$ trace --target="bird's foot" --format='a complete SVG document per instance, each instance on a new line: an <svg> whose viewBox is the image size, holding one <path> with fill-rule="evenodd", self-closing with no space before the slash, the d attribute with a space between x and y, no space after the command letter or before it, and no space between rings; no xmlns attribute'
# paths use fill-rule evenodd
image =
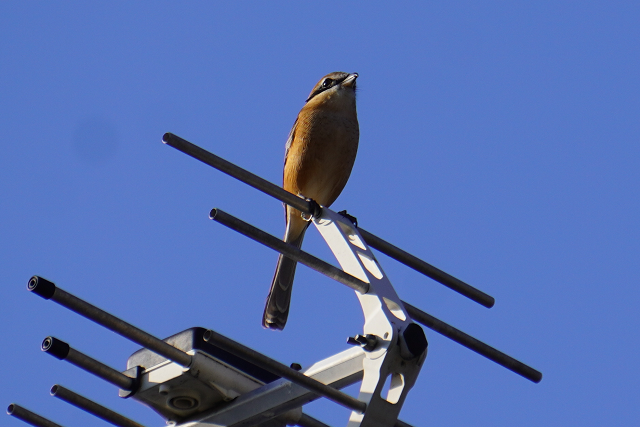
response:
<svg viewBox="0 0 640 427"><path fill-rule="evenodd" d="M314 218L316 218L322 215L322 207L314 200L306 197L306 201L309 202L312 213L307 213L303 212L301 215L304 220L306 221L310 221Z"/></svg>

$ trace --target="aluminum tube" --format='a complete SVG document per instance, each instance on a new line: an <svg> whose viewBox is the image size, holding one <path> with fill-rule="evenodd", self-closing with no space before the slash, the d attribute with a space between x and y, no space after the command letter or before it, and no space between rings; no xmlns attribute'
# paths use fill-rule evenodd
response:
<svg viewBox="0 0 640 427"><path fill-rule="evenodd" d="M314 210L318 207L307 200L301 198L266 180L221 158L171 133L166 133L163 137L163 143L168 145L253 187L307 214L315 214ZM359 228L359 232L370 246L423 274L482 305L491 308L496 301L492 297L404 251L363 229Z"/></svg>
<svg viewBox="0 0 640 427"><path fill-rule="evenodd" d="M372 234L362 228L358 228L358 230L368 245L374 248L407 266L425 275L476 302L490 309L495 303L495 299L489 295L446 273L399 248Z"/></svg>
<svg viewBox="0 0 640 427"><path fill-rule="evenodd" d="M369 284L289 244L284 242L280 239L265 232L227 213L218 209L213 209L210 213L210 218L285 255L286 256L311 268L363 294L367 293L369 289Z"/></svg>
<svg viewBox="0 0 640 427"><path fill-rule="evenodd" d="M8 406L7 410L7 414L15 417L27 423L37 427L63 427L55 423L32 412L27 409L13 403Z"/></svg>
<svg viewBox="0 0 640 427"><path fill-rule="evenodd" d="M165 133L162 142L182 152L239 180L303 212L311 213L312 207L310 202L289 192L278 186L205 150L196 145L177 136L171 133Z"/></svg>
<svg viewBox="0 0 640 427"><path fill-rule="evenodd" d="M28 290L33 292L41 296L46 299L50 299L71 310L120 335L168 359L184 367L188 367L191 363L191 356L159 339L124 321L92 305L57 287L51 282L38 276L33 276L28 283Z"/></svg>
<svg viewBox="0 0 640 427"><path fill-rule="evenodd" d="M54 385L51 389L51 395L67 402L93 415L119 427L145 427L140 424L95 402L59 385Z"/></svg>
<svg viewBox="0 0 640 427"><path fill-rule="evenodd" d="M66 360L71 363L118 387L123 390L132 391L134 387L134 379L129 377L114 369L102 363L83 354L72 348L71 347Z"/></svg>
<svg viewBox="0 0 640 427"><path fill-rule="evenodd" d="M296 261L300 262L354 289L358 290L355 286L359 282L368 285L364 282L328 264L305 252L285 243L281 240L238 219L220 210L215 209L211 210L211 218L247 236L288 256ZM477 353L536 383L541 380L542 374L532 368L497 350L461 331L403 301L405 308L411 317L416 321L472 350ZM333 274L327 273L330 267ZM325 268L316 268L321 265Z"/></svg>
<svg viewBox="0 0 640 427"><path fill-rule="evenodd" d="M44 339L41 346L41 350L61 360L65 360L98 377L118 387L123 390L132 391L135 386L135 380L108 366L72 348L65 342L51 336Z"/></svg>
<svg viewBox="0 0 640 427"><path fill-rule="evenodd" d="M207 330L203 336L204 340L220 347L231 353L263 368L311 391L327 398L349 409L363 414L366 409L366 403L362 402L332 387L326 385L295 370L285 365L273 360L254 350L227 338L211 330Z"/></svg>
<svg viewBox="0 0 640 427"><path fill-rule="evenodd" d="M494 348L459 330L426 313L406 302L402 301L405 309L412 319L479 354L512 371L535 383L539 383L542 378L542 373L505 354Z"/></svg>

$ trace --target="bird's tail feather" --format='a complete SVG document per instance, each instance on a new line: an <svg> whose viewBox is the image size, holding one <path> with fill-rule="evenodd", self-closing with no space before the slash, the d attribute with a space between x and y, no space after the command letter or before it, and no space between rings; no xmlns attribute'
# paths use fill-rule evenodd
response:
<svg viewBox="0 0 640 427"><path fill-rule="evenodd" d="M263 317L263 326L267 328L280 330L284 329L288 317L293 283L297 262L280 254L270 290L267 299ZM290 244L300 248L302 244L303 238L306 230L306 226L298 237L288 242Z"/></svg>

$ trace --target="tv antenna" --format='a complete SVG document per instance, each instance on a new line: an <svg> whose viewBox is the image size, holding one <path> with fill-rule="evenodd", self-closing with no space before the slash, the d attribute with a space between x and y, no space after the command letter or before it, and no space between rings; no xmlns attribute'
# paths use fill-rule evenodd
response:
<svg viewBox="0 0 640 427"><path fill-rule="evenodd" d="M347 427L412 427L397 418L404 402L415 382L426 357L428 344L420 324L460 344L535 383L543 379L540 372L400 299L371 250L375 249L488 308L494 306L493 298L359 227L345 211L338 213L295 195L171 133L163 136L164 143L257 189L308 215L336 257L342 269L333 266L219 209L210 210L210 218L319 272L353 289L356 293L365 317L362 333L348 339L352 347L303 369L300 365L287 366L210 329L195 327L161 340L69 293L43 277L35 276L28 281L28 290L79 314L143 347L127 359L127 370L121 372L90 357L57 338L49 336L41 343L42 350L61 360L65 360L119 388L119 396L139 401L156 411L169 425L178 427L245 426L278 427L297 425L304 427L328 427L324 423L302 412L303 405L322 397L352 410ZM117 426L124 427L142 427L138 423L56 383L51 389L52 395ZM37 427L61 427L55 423L19 405L11 403L7 413ZM357 382L361 382L359 396L355 398L339 390ZM390 384L385 396L383 390L386 383Z"/></svg>

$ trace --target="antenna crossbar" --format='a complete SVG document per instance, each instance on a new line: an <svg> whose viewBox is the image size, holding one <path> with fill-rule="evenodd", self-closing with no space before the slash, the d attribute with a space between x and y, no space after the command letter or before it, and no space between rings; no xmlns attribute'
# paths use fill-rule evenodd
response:
<svg viewBox="0 0 640 427"><path fill-rule="evenodd" d="M326 262L281 240L219 209L212 209L210 218L246 236L287 256L292 259L305 265L349 287L362 293L368 287L367 283L336 268ZM543 375L536 370L508 355L486 344L450 325L432 316L402 300L404 306L408 313L415 321L456 342L531 381L537 383L541 381Z"/></svg>
<svg viewBox="0 0 640 427"><path fill-rule="evenodd" d="M123 390L132 391L136 388L136 380L123 374L120 372L78 351L71 347L65 342L54 337L50 336L43 340L41 347L43 351L55 357L60 360L64 360L118 387Z"/></svg>
<svg viewBox="0 0 640 427"><path fill-rule="evenodd" d="M164 143L259 190L307 214L315 214L317 206L314 202L304 199L228 161L217 156L202 148L171 133L165 133L162 139ZM423 274L478 303L488 308L494 305L495 299L489 295L479 290L406 252L365 230L358 228L359 232L370 246L413 269Z"/></svg>
<svg viewBox="0 0 640 427"><path fill-rule="evenodd" d="M50 299L61 305L130 340L166 358L175 362L184 367L188 367L192 360L190 355L143 331L140 329L69 293L58 287L53 283L38 276L33 276L29 281L27 286L28 290L46 299Z"/></svg>
<svg viewBox="0 0 640 427"><path fill-rule="evenodd" d="M60 385L54 385L50 391L51 395L79 408L95 416L119 427L144 427L144 426L118 413L95 402Z"/></svg>
<svg viewBox="0 0 640 427"><path fill-rule="evenodd" d="M13 403L8 406L7 410L7 414L19 419L27 423L37 427L62 427L62 426L43 417L25 408L14 403Z"/></svg>

